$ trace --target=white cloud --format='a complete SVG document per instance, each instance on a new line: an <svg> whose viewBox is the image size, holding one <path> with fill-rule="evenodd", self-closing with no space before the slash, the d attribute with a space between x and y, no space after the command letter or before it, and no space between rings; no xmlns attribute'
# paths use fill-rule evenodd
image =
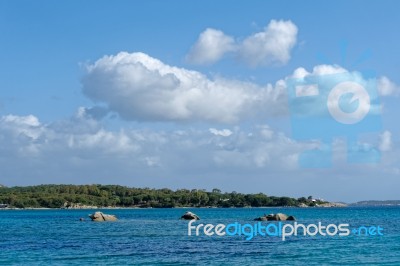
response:
<svg viewBox="0 0 400 266"><path fill-rule="evenodd" d="M240 46L239 51L240 58L248 64L253 67L261 65L278 64L286 64L290 59L290 55L292 48L296 45L298 29L296 25L290 21L276 20L272 20L265 28L264 31L253 34L245 39Z"/></svg>
<svg viewBox="0 0 400 266"><path fill-rule="evenodd" d="M19 126L23 126L34 127L40 126L40 122L39 121L36 117L32 115L24 116L7 115L2 117L2 120L6 123L14 124Z"/></svg>
<svg viewBox="0 0 400 266"><path fill-rule="evenodd" d="M346 103L342 101L342 106L350 108L354 101L354 99L357 99L359 103L359 114L358 119L362 119L365 112L370 114L381 114L381 102L379 101L380 92L382 89L382 85L380 81L387 79L384 77L373 79L365 78L360 71L349 71L338 65L318 65L313 67L312 71L310 72L301 67L296 69L285 81L289 78L293 78L306 84L296 88L295 93L314 92L322 97L307 98L308 103L304 107L299 103L297 107L295 101L300 101L301 98L292 99L290 104L306 114L310 113L314 114L323 111L327 105L331 107L337 105L337 97L341 96L340 91L332 92L333 85L338 85L344 82L350 82L342 88L350 89L352 88L356 91L360 91L359 88L366 88L367 93L361 93L357 95L360 98L352 98ZM328 102L325 102L328 96L333 96L328 98ZM355 115L352 119L356 120L357 116ZM313 109L309 107L313 105ZM361 110L365 111L364 113Z"/></svg>
<svg viewBox="0 0 400 266"><path fill-rule="evenodd" d="M379 147L380 150L384 152L389 151L392 149L392 135L390 131L386 131L382 133L380 137L381 137L381 141Z"/></svg>
<svg viewBox="0 0 400 266"><path fill-rule="evenodd" d="M232 131L228 129L218 130L214 128L211 128L209 129L210 133L211 133L217 136L220 136L227 137L233 134L233 132Z"/></svg>
<svg viewBox="0 0 400 266"><path fill-rule="evenodd" d="M2 126L2 130L4 130L15 136L21 137L25 137L30 138L34 140L38 139L42 133L41 125L39 121L35 116L31 115L25 116L8 115L1 117L0 122Z"/></svg>
<svg viewBox="0 0 400 266"><path fill-rule="evenodd" d="M122 117L128 120L151 121L209 121L227 123L234 123L244 118L261 115L263 116L286 111L285 98L285 89L279 81L276 86L269 84L265 86L260 86L252 83L220 78L210 79L198 72L167 65L156 59L142 53L130 53L122 52L114 56L105 56L88 66L86 75L83 79L83 92L92 100L106 103L109 109L116 112Z"/></svg>
<svg viewBox="0 0 400 266"><path fill-rule="evenodd" d="M210 129L196 130L185 127L171 131L140 129L107 130L97 121L79 111L76 115L67 120L49 124L43 124L34 116L21 116L9 115L0 117L0 180L7 185L22 185L44 183L72 183L83 184L92 183L117 184L141 187L206 188L220 187L225 190L234 190L246 192L258 192L260 187L274 187L268 192L277 195L303 195L315 190L325 196L340 197L332 191L332 187L339 189L341 176L352 176L346 180L346 187L350 187L358 193L350 193L348 198L361 198L369 195L378 187L389 193L397 193L393 187L398 187L398 173L399 157L390 140L390 132L382 134L382 147L391 147L391 156L383 158L384 162L376 166L361 165L361 166L341 164L331 169L304 171L299 171L298 160L300 152L316 147L314 142L298 142L266 125L233 129L234 133L228 135L226 130L214 130L227 136L217 137L210 133ZM359 180L366 180L374 185L359 192ZM339 159L343 160L346 156L346 149ZM391 181L387 187L382 179ZM337 140L332 150L337 151ZM287 188L288 182L296 185ZM31 131L25 131L26 127L34 132L33 137Z"/></svg>
<svg viewBox="0 0 400 266"><path fill-rule="evenodd" d="M296 145L292 147L293 142L283 135L275 134L269 126L265 125L255 127L252 135L236 127L235 134L229 129L220 130L213 128L206 130L180 130L167 132L161 131L151 131L143 129L119 130L110 131L105 129L97 122L90 117L82 117L83 108L79 108L77 114L69 119L50 124L42 124L34 115L24 116L7 115L0 118L0 153L6 150L15 152L8 152L9 156L23 157L27 155L18 152L32 145L36 145L36 152L35 157L41 158L41 162L51 162L55 160L59 163L68 161L72 158L97 162L99 166L105 161L120 160L122 156L127 160L148 166L163 165L168 165L169 160L177 155L186 157L194 153L199 155L199 159L203 160L205 155L211 153L217 154L222 152L229 157L222 156L220 162L230 163L230 156L239 152L246 160L248 165L260 165L261 158L268 158L272 154L279 154L288 155L300 150ZM279 161L280 156L276 156L275 161ZM212 136L221 136L224 138L216 138ZM67 126L75 123L75 127ZM34 131L26 131L27 127Z"/></svg>
<svg viewBox="0 0 400 266"><path fill-rule="evenodd" d="M225 53L230 52L235 50L235 41L231 36L225 35L222 31L210 28L209 28L202 32L197 41L191 49L187 56L187 60L191 63L196 64L209 64L214 63L222 58Z"/></svg>
<svg viewBox="0 0 400 266"><path fill-rule="evenodd" d="M49 124L43 124L34 116L17 116L11 115L0 117L0 154L6 152L11 162L13 157L18 158L15 162L24 157L28 161L35 158L40 166L43 163L68 167L81 167L82 162L95 163L93 167L104 167L101 165L117 161L128 162L138 165L147 166L180 167L179 158L188 158L195 155L197 162L192 162L196 164L204 161L210 168L233 163L235 156L240 155L245 165L251 166L264 167L271 163L285 165L280 159L300 151L301 147L283 135L274 133L268 125L253 127L254 134L235 128L235 134L229 129L220 130L213 128L206 130L182 130L166 132L141 129L121 130L112 131L104 129L100 124L91 118L81 116L82 108L80 108L76 115L67 120ZM19 153L32 145L36 147L36 154ZM35 138L31 138L32 132L25 132L26 126L35 128ZM21 134L25 134L29 137L21 138ZM224 138L214 138L215 134ZM213 158L219 158L218 164ZM75 127L66 126L74 123ZM74 162L80 162L77 166Z"/></svg>
<svg viewBox="0 0 400 266"><path fill-rule="evenodd" d="M400 93L400 87L399 87L393 82L388 78L385 76L380 77L377 82L378 91L381 96L399 95Z"/></svg>
<svg viewBox="0 0 400 266"><path fill-rule="evenodd" d="M344 73L348 72L347 70L338 65L318 65L313 67L313 71L312 72L308 72L307 70L302 67L297 68L293 73L291 76L291 78L303 79L308 77L311 76L320 76L327 75Z"/></svg>
<svg viewBox="0 0 400 266"><path fill-rule="evenodd" d="M350 72L338 65L318 65L313 68L313 70L310 74L305 68L300 67L296 69L291 77L294 78L305 78L309 76L319 76L335 74L346 73L350 74L352 79L359 81L362 83L368 82L362 77L361 73L356 71ZM381 76L376 79L376 87L377 91L380 96L389 96L393 95L398 96L400 93L400 87L392 81L386 76Z"/></svg>
<svg viewBox="0 0 400 266"><path fill-rule="evenodd" d="M238 123L246 119L255 119L259 121L271 116L288 114L287 88L286 83L290 78L309 80L317 79L324 82L320 77L343 73L350 79L366 87L374 80L365 79L358 71L350 72L337 65L319 65L314 67L311 72L301 67L294 70L293 74L272 84L267 84L263 86L253 83L226 79L219 77L211 79L199 72L168 65L143 53L130 53L122 52L114 56L105 56L87 67L87 73L83 80L83 92L94 101L104 103L107 107L94 107L83 110L84 114L94 118L102 118L110 111L114 111L126 120L147 121L201 122ZM329 93L328 89L320 92L325 97L315 97L307 106L299 105L299 112L308 112L317 113L323 111L326 105L326 98ZM394 85L386 77L379 78L378 90L385 91L384 95L392 94ZM377 98L379 93L371 91L369 95L372 113L379 114L381 109ZM360 101L365 110L368 101ZM313 104L312 109L309 104Z"/></svg>
<svg viewBox="0 0 400 266"><path fill-rule="evenodd" d="M287 63L291 57L291 52L297 41L298 28L293 22L281 20L271 20L264 30L251 35L247 37L242 41L234 40L234 38L223 33L222 31L210 28L201 33L197 41L193 46L187 56L187 60L191 63L196 64L209 64L214 63L221 59L226 53L230 53L236 54L238 59L253 67L265 65L282 65Z"/></svg>
<svg viewBox="0 0 400 266"><path fill-rule="evenodd" d="M274 135L274 131L267 125L261 125L263 126L258 126L260 130L260 135L265 138L268 139L272 139L272 138Z"/></svg>
<svg viewBox="0 0 400 266"><path fill-rule="evenodd" d="M311 75L316 76L321 75L319 76L327 75L345 73L350 73L353 79L358 80L362 82L366 82L360 73L355 71L354 72L350 72L338 65L316 65L311 73L301 67L297 68L294 72L292 76L294 78L303 78ZM376 79L376 85L379 95L381 96L400 95L400 87L392 81L386 76L382 76Z"/></svg>
<svg viewBox="0 0 400 266"><path fill-rule="evenodd" d="M156 156L152 157L145 157L144 160L146 162L147 166L152 167L161 166L159 160L160 159Z"/></svg>
<svg viewBox="0 0 400 266"><path fill-rule="evenodd" d="M67 120L49 124L43 124L34 116L19 116L11 115L0 117L0 167L2 171L0 178L8 177L11 182L35 183L35 180L27 180L27 175L31 178L39 178L40 182L56 183L60 182L79 183L101 182L102 178L108 183L120 183L131 179L145 183L150 181L144 177L162 178L159 170L157 173L151 172L154 167L160 168L163 174L174 175L180 173L187 175L197 169L200 173L204 171L216 171L228 165L241 171L253 167L275 169L279 166L286 169L287 163L283 161L286 157L299 152L300 146L294 146L284 138L271 133L269 140L262 136L267 126L261 128L254 128L255 134L251 136L246 132L235 128L235 134L229 129L218 130L214 128L206 130L181 130L165 132L142 129L107 130L89 116L81 116L84 108L80 108L76 115ZM235 160L240 160L241 164L236 164ZM223 137L215 139L215 135ZM27 128L34 131L26 131Z"/></svg>

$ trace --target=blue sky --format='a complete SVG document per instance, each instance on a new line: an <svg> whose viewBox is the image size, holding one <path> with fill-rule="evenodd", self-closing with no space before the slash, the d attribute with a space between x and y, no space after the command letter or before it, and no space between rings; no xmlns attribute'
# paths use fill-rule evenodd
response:
<svg viewBox="0 0 400 266"><path fill-rule="evenodd" d="M116 183L130 186L210 188L217 187L227 191L260 192L277 195L301 196L310 194L332 200L395 199L400 182L399 139L400 130L396 117L399 110L399 34L396 26L400 24L398 13L399 3L395 1L338 1L327 3L288 1L255 1L233 4L226 1L205 1L185 5L182 1L63 1L0 1L0 156L0 183L11 186L47 183ZM347 71L355 76L365 70L374 70L382 113L376 114L383 121L379 132L366 132L365 144L380 150L382 156L380 163L356 165L346 163L346 133L333 140L333 166L326 169L305 169L299 166L298 156L313 143L294 139L288 107L286 80L290 78L332 74ZM309 124L303 132L311 132L316 129ZM315 105L307 109L313 113Z"/></svg>

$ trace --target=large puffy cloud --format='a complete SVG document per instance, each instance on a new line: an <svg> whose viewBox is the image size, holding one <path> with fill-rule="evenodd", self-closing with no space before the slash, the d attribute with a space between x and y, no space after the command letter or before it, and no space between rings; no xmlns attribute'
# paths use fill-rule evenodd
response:
<svg viewBox="0 0 400 266"><path fill-rule="evenodd" d="M269 84L262 86L252 83L220 78L210 79L199 72L171 66L164 63L143 53L130 53L122 52L114 56L106 56L100 59L93 64L88 66L87 74L83 79L83 92L91 99L108 104L109 109L117 112L124 118L128 120L173 121L198 121L232 123L237 122L241 119L259 115L282 113L286 108L285 102L286 100L284 87L278 82L276 86Z"/></svg>
<svg viewBox="0 0 400 266"><path fill-rule="evenodd" d="M304 82L317 80L323 88L324 77L330 77L336 74L339 78L342 74L351 80L375 89L369 94L371 110L375 114L380 113L380 105L373 79L365 79L360 72L351 72L337 65L317 65L310 72L301 67L296 69L293 74L272 84L263 85L218 77L211 79L199 72L168 65L143 53L130 53L122 52L114 56L105 56L87 67L87 73L83 79L83 92L94 101L103 103L109 106L88 109L87 112L93 117L102 117L108 111L115 111L123 118L127 120L145 121L204 122L237 123L250 118L260 121L271 116L288 114L287 83L294 79ZM295 111L317 113L326 108L326 101L329 91L321 91L322 97L312 99L306 107L302 105ZM394 84L384 76L377 81L378 91L385 91L387 84ZM364 100L360 108L369 108ZM289 101L292 107L297 104Z"/></svg>
<svg viewBox="0 0 400 266"><path fill-rule="evenodd" d="M279 21L273 20L265 27L264 31L251 35L244 40L239 49L240 58L250 65L255 66L269 64L286 64L290 59L290 54L292 49L296 43L298 30L297 26L290 21Z"/></svg>
<svg viewBox="0 0 400 266"><path fill-rule="evenodd" d="M202 32L197 41L190 51L187 56L187 60L191 63L196 64L208 64L213 63L221 59L225 53L230 52L235 50L235 41L231 36L225 35L222 31L210 28L209 28Z"/></svg>
<svg viewBox="0 0 400 266"><path fill-rule="evenodd" d="M271 20L269 24L265 27L263 31L255 33L247 37L242 41L235 41L233 37L226 35L222 31L210 28L201 33L196 43L195 43L187 56L187 60L191 63L196 64L207 64L214 63L222 58L224 54L231 52L235 54L238 59L248 65L253 67L265 65L280 65L285 64L291 59L291 52L297 41L298 28L293 22L281 20Z"/></svg>

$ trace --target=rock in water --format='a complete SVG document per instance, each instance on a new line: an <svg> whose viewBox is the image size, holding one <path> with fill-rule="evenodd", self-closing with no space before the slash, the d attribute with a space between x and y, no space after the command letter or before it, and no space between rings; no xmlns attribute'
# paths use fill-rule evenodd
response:
<svg viewBox="0 0 400 266"><path fill-rule="evenodd" d="M103 214L105 213L99 212L95 212L94 214L90 214L89 216L92 220L93 221L116 221L117 219L115 215Z"/></svg>
<svg viewBox="0 0 400 266"><path fill-rule="evenodd" d="M187 211L183 216L182 214L181 219L188 220L200 220L200 218L195 214L189 211Z"/></svg>
<svg viewBox="0 0 400 266"><path fill-rule="evenodd" d="M259 217L254 219L256 221L294 221L296 220L294 216L288 216L285 214L281 213L277 213L275 214L270 214Z"/></svg>
<svg viewBox="0 0 400 266"><path fill-rule="evenodd" d="M268 217L266 218L270 221L286 221L288 217L286 214L280 213L275 213L277 214L270 216L272 217Z"/></svg>
<svg viewBox="0 0 400 266"><path fill-rule="evenodd" d="M285 220L290 221L296 221L296 220L294 216L290 216Z"/></svg>
<svg viewBox="0 0 400 266"><path fill-rule="evenodd" d="M265 216L260 216L262 217L258 217L253 220L255 221L267 221L267 217Z"/></svg>

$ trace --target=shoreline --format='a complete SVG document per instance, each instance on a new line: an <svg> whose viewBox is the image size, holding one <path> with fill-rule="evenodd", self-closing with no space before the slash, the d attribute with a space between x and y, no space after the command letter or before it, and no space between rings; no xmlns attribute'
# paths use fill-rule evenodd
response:
<svg viewBox="0 0 400 266"><path fill-rule="evenodd" d="M309 207L287 206L273 206L251 207L171 207L173 208L165 207L160 207L156 208L152 207L108 207L86 208L46 208L42 207L36 208L0 208L0 211L21 210L67 210L65 211L74 210L130 210L134 210L147 209L145 210L153 209L157 210L158 209L274 209L278 208L295 209L299 208L300 209L306 209L311 208L309 209L320 208L347 208L352 206L345 205L347 206L317 206ZM364 206L367 207L372 207L370 206ZM359 207L358 205L354 207ZM380 206L375 206L378 207Z"/></svg>

